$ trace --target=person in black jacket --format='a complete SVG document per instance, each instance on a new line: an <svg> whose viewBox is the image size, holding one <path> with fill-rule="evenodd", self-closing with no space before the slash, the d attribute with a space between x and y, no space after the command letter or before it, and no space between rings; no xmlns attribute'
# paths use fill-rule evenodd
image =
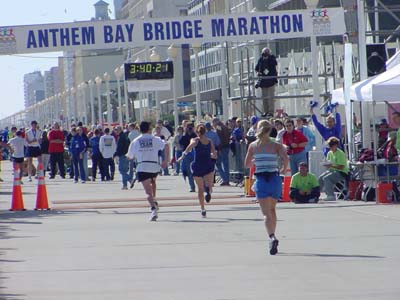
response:
<svg viewBox="0 0 400 300"><path fill-rule="evenodd" d="M130 142L128 135L123 130L121 126L117 126L115 129L115 132L118 138L117 139L117 146L116 151L114 155L114 157L118 157L118 168L120 173L122 177L122 190L126 190L128 189L127 184L128 186L128 182L131 183L133 178L129 175L129 164L128 160L126 156L127 153L129 148Z"/></svg>
<svg viewBox="0 0 400 300"><path fill-rule="evenodd" d="M190 188L190 192L195 192L195 185L194 180L191 169L191 163L193 162L194 158L193 153L191 152L186 155L182 161L182 165L181 166L182 170L182 174L185 180L187 176ZM191 124L191 123L186 126L184 130L185 130L184 134L180 140L179 142L182 148L182 149L186 149L190 143L191 139L198 137L194 131L193 124Z"/></svg>
<svg viewBox="0 0 400 300"><path fill-rule="evenodd" d="M277 77L277 61L275 56L271 54L270 48L263 48L261 56L258 61L255 70L258 76L267 76L270 78L259 78L256 84L255 88L261 88L262 92L263 108L265 114L273 116L275 112L274 102L275 90L275 86L278 82Z"/></svg>
<svg viewBox="0 0 400 300"><path fill-rule="evenodd" d="M41 152L42 156L42 160L44 171L44 176L45 176L49 163L50 158L49 149L49 142L48 138L47 131L44 130L42 133L42 139L40 145Z"/></svg>

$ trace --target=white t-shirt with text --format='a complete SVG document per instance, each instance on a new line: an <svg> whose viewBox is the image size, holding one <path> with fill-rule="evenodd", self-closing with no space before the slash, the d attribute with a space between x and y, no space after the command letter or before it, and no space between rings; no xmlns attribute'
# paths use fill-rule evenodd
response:
<svg viewBox="0 0 400 300"><path fill-rule="evenodd" d="M133 141L130 145L128 152L126 156L130 159L136 159L138 163L136 171L138 172L158 173L160 171L159 156L159 151L163 150L165 146L164 142L161 138L153 136L150 134L142 134Z"/></svg>

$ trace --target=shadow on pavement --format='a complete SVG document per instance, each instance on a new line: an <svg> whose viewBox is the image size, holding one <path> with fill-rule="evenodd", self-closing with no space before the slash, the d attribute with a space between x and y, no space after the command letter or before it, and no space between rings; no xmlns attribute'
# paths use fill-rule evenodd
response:
<svg viewBox="0 0 400 300"><path fill-rule="evenodd" d="M340 204L337 202L330 202L332 203L310 204L298 204L291 206L279 206L278 209L325 209L340 208L359 207L376 206L376 204L375 203L367 204ZM283 202L279 202L278 205L281 203Z"/></svg>
<svg viewBox="0 0 400 300"><path fill-rule="evenodd" d="M19 211L15 212L5 211L0 211L0 240L4 239L23 238L27 238L27 236L17 236L13 233L17 233L17 230L12 228L12 224L18 224L39 225L43 223L39 220L42 218L47 218L57 216L66 216L70 214L75 214L80 212L67 212L55 211L49 210L51 211ZM0 300L23 300L28 299L27 295L21 294L14 294L7 290L7 285L6 287L5 281L11 277L5 275L4 270L4 266L8 264L19 263L23 263L23 260L18 260L2 259L2 257L6 256L7 252L19 250L12 248L6 248L2 247L0 250ZM28 220L31 218L36 220Z"/></svg>
<svg viewBox="0 0 400 300"><path fill-rule="evenodd" d="M6 288L4 285L4 280L8 279L8 277L4 276L2 269L4 264L10 263L23 262L21 261L2 259L2 256L4 256L6 251L11 251L16 249L6 248L0 248L0 299L3 300L21 300L25 299L26 295L18 294L10 294L6 292ZM0 226L0 239L7 239L11 238L10 234L13 230L7 225L3 225L1 221Z"/></svg>
<svg viewBox="0 0 400 300"><path fill-rule="evenodd" d="M280 252L279 255L282 256L294 256L313 257L333 258L352 258L371 259L382 259L387 258L383 256L363 255L357 255L359 254L351 255L338 254L318 253L288 253Z"/></svg>
<svg viewBox="0 0 400 300"><path fill-rule="evenodd" d="M249 219L241 218L212 218L206 217L208 218L201 219L195 220L197 219L192 219L172 220L166 220L160 219L159 222L163 222L180 223L227 223L240 221L244 221L248 222L249 221L260 222L264 220L260 218L247 218Z"/></svg>

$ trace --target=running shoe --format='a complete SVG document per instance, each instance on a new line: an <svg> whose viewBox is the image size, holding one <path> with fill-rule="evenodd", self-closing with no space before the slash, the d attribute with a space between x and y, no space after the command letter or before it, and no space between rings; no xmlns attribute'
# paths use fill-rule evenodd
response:
<svg viewBox="0 0 400 300"><path fill-rule="evenodd" d="M156 208L153 208L151 211L150 221L157 221L158 217L157 210Z"/></svg>
<svg viewBox="0 0 400 300"><path fill-rule="evenodd" d="M208 204L211 200L211 194L210 193L206 193L205 200Z"/></svg>
<svg viewBox="0 0 400 300"><path fill-rule="evenodd" d="M279 241L276 239L270 239L269 246L270 251L269 251L271 255L274 255L278 253L278 249Z"/></svg>
<svg viewBox="0 0 400 300"><path fill-rule="evenodd" d="M128 188L125 184L121 189L122 190L128 190Z"/></svg>
<svg viewBox="0 0 400 300"><path fill-rule="evenodd" d="M206 210L201 210L201 214L204 219L206 216Z"/></svg>

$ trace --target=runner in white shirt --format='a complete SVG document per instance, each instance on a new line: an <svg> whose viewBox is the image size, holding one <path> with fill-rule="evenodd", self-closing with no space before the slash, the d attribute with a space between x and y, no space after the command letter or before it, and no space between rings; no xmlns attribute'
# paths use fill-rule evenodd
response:
<svg viewBox="0 0 400 300"><path fill-rule="evenodd" d="M11 157L13 162L14 168L15 170L15 165L17 164L19 168L19 171L20 179L22 179L23 173L24 152L24 148L26 144L26 140L22 137L22 131L17 131L15 137L9 140L7 146L10 150L12 154Z"/></svg>
<svg viewBox="0 0 400 300"><path fill-rule="evenodd" d="M142 183L149 203L151 207L151 214L150 221L156 221L158 217L157 212L157 202L154 201L156 186L156 178L160 170L160 165L159 161L160 151L165 151L165 155L161 167L164 168L168 165L169 150L168 146L158 137L153 136L149 133L150 129L150 123L146 122L141 122L140 127L141 135L138 137L131 143L127 155L128 159L136 159L137 163L137 169L136 167L138 181Z"/></svg>
<svg viewBox="0 0 400 300"><path fill-rule="evenodd" d="M31 176L32 172L32 168L33 158L36 157L38 162L38 166L42 161L41 158L41 154L40 145L42 136L42 132L41 130L37 128L37 120L36 122L35 120L31 122L31 129L27 130L26 133L26 137L25 137L27 145L26 154L28 166L28 175L29 181L32 181Z"/></svg>

